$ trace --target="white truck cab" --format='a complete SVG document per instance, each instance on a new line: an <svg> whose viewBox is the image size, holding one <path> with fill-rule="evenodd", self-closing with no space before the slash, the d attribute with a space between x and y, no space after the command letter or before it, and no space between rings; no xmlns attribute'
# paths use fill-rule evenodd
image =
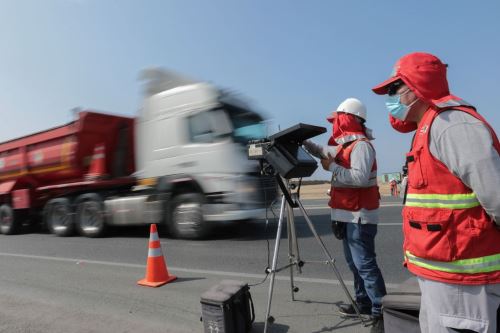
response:
<svg viewBox="0 0 500 333"><path fill-rule="evenodd" d="M174 235L187 238L195 238L206 233L211 221L235 221L257 217L276 194L273 180L259 176L259 167L256 161L248 160L246 146L248 140L264 138L266 134L264 120L261 115L253 111L243 102L229 96L212 85L204 82L198 82L169 71L155 69L147 71L145 75L146 83L146 94L143 105L136 120L136 155L137 177L146 183L157 184L161 179L169 186L170 218L169 227Z"/></svg>

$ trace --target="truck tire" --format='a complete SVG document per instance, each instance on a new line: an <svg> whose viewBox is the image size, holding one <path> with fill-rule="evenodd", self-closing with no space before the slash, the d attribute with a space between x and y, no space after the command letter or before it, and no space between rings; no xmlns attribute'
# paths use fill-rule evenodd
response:
<svg viewBox="0 0 500 333"><path fill-rule="evenodd" d="M202 205L204 201L203 195L196 193L189 193L187 194L181 194L176 196L172 199L171 210L171 214L169 224L169 231L175 238L188 239L201 239L206 237L209 233L209 226L203 221Z"/></svg>
<svg viewBox="0 0 500 333"><path fill-rule="evenodd" d="M17 233L19 228L19 221L17 221L15 217L15 213L11 206L7 204L2 204L0 207L0 232L1 234L10 235Z"/></svg>
<svg viewBox="0 0 500 333"><path fill-rule="evenodd" d="M65 198L60 198L51 200L47 204L47 214L46 216L47 226L50 232L57 236L61 237L65 237L73 235L75 227L73 219L73 214L70 203L69 199Z"/></svg>
<svg viewBox="0 0 500 333"><path fill-rule="evenodd" d="M106 228L104 206L102 199L96 194L87 194L77 198L76 221L76 225L79 233L83 236L94 238L105 236Z"/></svg>

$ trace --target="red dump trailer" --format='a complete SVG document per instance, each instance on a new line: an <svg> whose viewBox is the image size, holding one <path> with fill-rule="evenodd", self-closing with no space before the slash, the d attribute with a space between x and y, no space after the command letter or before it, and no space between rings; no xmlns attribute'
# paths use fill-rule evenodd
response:
<svg viewBox="0 0 500 333"><path fill-rule="evenodd" d="M56 236L68 236L77 230L82 236L95 237L104 235L107 228L113 226L142 226L157 223L166 228L173 237L193 239L207 237L217 224L235 222L258 217L277 194L273 179L260 177L258 161L248 160L246 144L249 140L262 139L264 131L263 118L245 103L207 83L195 81L169 71L151 70L146 73L145 94L142 106L134 118L107 114L85 110L78 112L73 122L41 132L0 143L0 234L14 234L28 223L41 222Z"/></svg>
<svg viewBox="0 0 500 333"><path fill-rule="evenodd" d="M122 191L135 185L135 180L131 175L135 172L134 157L134 118L113 115L87 111L81 111L76 120L65 125L6 142L0 143L0 232L4 234L13 234L27 220L42 212L45 219L53 223L61 209L69 209L64 202L69 195L73 199L72 206L88 201L88 196L92 191L101 189ZM52 232L63 236L71 231L62 220L48 225Z"/></svg>

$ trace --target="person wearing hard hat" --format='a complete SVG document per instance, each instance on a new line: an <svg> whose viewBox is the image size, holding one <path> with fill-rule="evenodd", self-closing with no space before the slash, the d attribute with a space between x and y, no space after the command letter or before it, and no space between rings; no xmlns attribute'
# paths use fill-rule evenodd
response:
<svg viewBox="0 0 500 333"><path fill-rule="evenodd" d="M500 143L493 129L472 105L450 93L447 80L447 66L435 56L427 53L411 53L399 59L390 78L372 89L375 93L388 96L386 102L392 125L397 131L408 132L416 130L410 151L406 157L408 171L407 190L403 212L404 253L405 265L418 279L422 295L419 321L422 332L471 332L498 333L497 313L500 303L500 197L497 192L500 187Z"/></svg>
<svg viewBox="0 0 500 333"><path fill-rule="evenodd" d="M353 98L349 98L342 102L327 120L333 124L333 132L328 142L328 148L307 141L303 144L308 151L320 158L324 169L332 172L332 180L329 205L331 209L331 217L333 233L337 239L343 239L344 255L348 265L354 276L355 299L361 314L370 314L373 319L372 332L383 332L383 323L381 309L381 301L386 292L385 282L376 261L375 248L375 239L379 217L378 211L380 198L377 183L377 170L374 147L370 142L373 138L370 130L365 125L367 115L366 108L360 100ZM353 305L341 305L340 312L345 316L357 316Z"/></svg>

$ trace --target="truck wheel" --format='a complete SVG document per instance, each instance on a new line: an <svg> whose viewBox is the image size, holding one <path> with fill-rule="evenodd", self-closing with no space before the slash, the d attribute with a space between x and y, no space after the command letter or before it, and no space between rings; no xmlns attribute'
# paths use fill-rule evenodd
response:
<svg viewBox="0 0 500 333"><path fill-rule="evenodd" d="M102 237L105 233L106 229L104 209L104 206L102 201L98 195L84 195L78 202L76 214L76 222L79 233L84 236L93 238Z"/></svg>
<svg viewBox="0 0 500 333"><path fill-rule="evenodd" d="M19 221L16 221L14 211L10 205L6 204L2 204L0 207L0 233L7 235L11 235L16 233L18 231L19 227Z"/></svg>
<svg viewBox="0 0 500 333"><path fill-rule="evenodd" d="M47 217L47 226L51 233L55 234L57 236L64 237L71 236L74 232L74 226L73 217L69 200L65 198L60 198L52 200L47 203L48 208Z"/></svg>
<svg viewBox="0 0 500 333"><path fill-rule="evenodd" d="M169 222L169 229L171 234L176 238L189 239L200 239L205 237L209 234L209 229L206 223L203 222L202 206L204 199L203 195L195 193L191 193L187 194L176 195L172 200L171 218Z"/></svg>

